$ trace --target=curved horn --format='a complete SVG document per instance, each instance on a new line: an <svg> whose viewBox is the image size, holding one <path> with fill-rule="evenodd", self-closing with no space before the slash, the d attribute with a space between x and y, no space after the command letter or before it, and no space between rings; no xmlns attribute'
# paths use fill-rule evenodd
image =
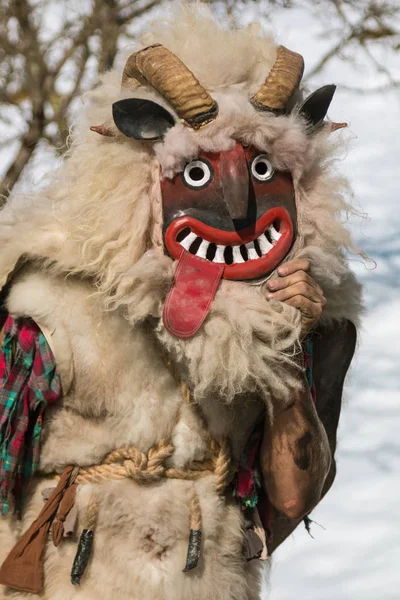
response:
<svg viewBox="0 0 400 600"><path fill-rule="evenodd" d="M303 57L299 54L289 50L283 46L279 46L277 52L277 57L273 66L266 80L259 90L250 100L251 104L258 110L267 110L278 114L282 114L288 101L295 91L301 80L304 69L304 62Z"/></svg>
<svg viewBox="0 0 400 600"><path fill-rule="evenodd" d="M132 80L149 83L153 87L169 102L186 125L198 129L215 119L218 113L218 106L216 102L201 85L194 75L181 61L178 57L161 45L152 45L133 54L128 59L123 72L122 81L122 87L129 87Z"/></svg>

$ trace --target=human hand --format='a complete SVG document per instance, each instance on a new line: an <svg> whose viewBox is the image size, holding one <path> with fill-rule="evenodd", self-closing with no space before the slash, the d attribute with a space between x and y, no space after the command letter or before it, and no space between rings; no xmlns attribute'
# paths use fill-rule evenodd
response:
<svg viewBox="0 0 400 600"><path fill-rule="evenodd" d="M278 269L278 273L279 277L268 281L267 286L270 291L267 295L267 299L278 300L296 308L301 312L302 326L302 336L304 337L313 327L317 323L326 304L326 300L320 287L309 275L310 264L308 260L304 259L295 259L282 265Z"/></svg>

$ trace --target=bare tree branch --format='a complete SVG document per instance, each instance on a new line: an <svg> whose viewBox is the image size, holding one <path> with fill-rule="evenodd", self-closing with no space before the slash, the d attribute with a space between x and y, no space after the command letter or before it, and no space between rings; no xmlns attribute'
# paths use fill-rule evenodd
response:
<svg viewBox="0 0 400 600"><path fill-rule="evenodd" d="M132 6L132 2L127 3L129 8L130 6L130 10L125 11L120 9L119 14L117 20L119 26L124 25L133 20L138 18L155 7L161 4L163 0L152 0L142 7L140 8L136 8Z"/></svg>
<svg viewBox="0 0 400 600"><path fill-rule="evenodd" d="M352 34L336 44L327 52L322 57L312 70L308 72L304 78L304 82L310 79L317 74L322 71L327 64L332 58L336 57L341 50L345 47L352 38Z"/></svg>
<svg viewBox="0 0 400 600"><path fill-rule="evenodd" d="M381 63L379 63L369 49L369 44L384 41L395 38L400 36L400 29L388 25L384 19L400 16L400 7L393 6L386 2L378 3L374 0L364 3L357 14L358 19L354 24L345 11L346 4L354 8L359 7L356 0L333 0L332 4L340 20L343 31L341 38L325 53L314 67L307 75L305 79L308 80L323 70L331 60L339 56L343 56L343 50L353 44L359 47L367 56L369 60L378 71L387 75L389 80L391 76L389 70Z"/></svg>
<svg viewBox="0 0 400 600"><path fill-rule="evenodd" d="M44 115L36 115L30 126L28 131L23 138L20 148L13 162L8 169L0 185L0 206L5 203L5 198L13 187L20 177L24 169L30 160L36 147L43 136L44 122Z"/></svg>
<svg viewBox="0 0 400 600"><path fill-rule="evenodd" d="M400 88L400 80L394 80L389 83L378 86L371 87L365 88L343 84L340 85L341 90L347 91L353 93L360 95L369 95L377 93L384 93L394 89Z"/></svg>
<svg viewBox="0 0 400 600"><path fill-rule="evenodd" d="M82 28L78 32L75 37L70 40L69 48L65 51L63 55L56 64L52 67L51 72L53 76L55 76L60 73L60 72L68 60L71 59L79 47L87 41L89 37L93 34L96 28L98 20L97 14L92 14L91 17L86 20Z"/></svg>
<svg viewBox="0 0 400 600"><path fill-rule="evenodd" d="M112 67L122 39L132 38L132 25L158 7L168 6L170 0L93 0L89 3L70 3L66 0L58 0L65 20L56 25L54 34L50 35L44 29L46 21L45 16L53 4L48 0L0 0L0 122L5 129L8 143L18 142L16 154L0 186L3 194L12 188L28 165L40 141L44 140L57 151L65 149L69 128L70 109L76 97L91 86L99 73ZM361 87L341 86L355 93L366 93L400 87L400 83L376 51L376 47L384 47L393 52L400 49L400 3L396 0L291 0L202 0L217 5L220 12L239 24L249 6L256 7L260 17L268 15L271 9L287 10L300 7L311 12L323 23L325 37L329 34L332 44L307 75L307 81L321 72L335 59L348 60L358 50L381 77L379 85L368 91ZM68 84L68 92L61 92Z"/></svg>

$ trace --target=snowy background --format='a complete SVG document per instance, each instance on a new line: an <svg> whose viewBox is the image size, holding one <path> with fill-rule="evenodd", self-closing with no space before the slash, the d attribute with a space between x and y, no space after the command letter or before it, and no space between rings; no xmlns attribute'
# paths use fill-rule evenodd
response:
<svg viewBox="0 0 400 600"><path fill-rule="evenodd" d="M400 202L398 190L400 175L400 91L360 94L346 92L346 84L368 89L385 80L363 55L356 54L352 65L336 59L309 82L310 91L327 83L335 83L339 86L330 111L331 120L349 122L352 139L341 166L353 184L358 210L369 216L352 221L351 226L356 243L376 262L376 266L353 259L351 264L364 285L367 310L359 341L359 346L347 384L339 434L337 457L338 475L333 488L311 516L322 526L312 525L313 540L301 526L275 554L269 592L265 592L263 600L400 600L400 411L398 407L400 392ZM330 25L328 16L324 28L321 17L314 19L308 9L277 10L272 23L265 24L274 31L279 42L304 54L307 73L333 41L326 35ZM44 149L37 154L30 176L37 184L44 173L56 165L55 155ZM391 54L382 48L380 57L400 79L400 67ZM0 174L4 171L13 149L12 145L0 148ZM257 7L244 13L244 21L257 20ZM49 30L56 24L53 17L49 22Z"/></svg>
<svg viewBox="0 0 400 600"><path fill-rule="evenodd" d="M366 212L369 218L356 220L350 225L357 244L377 262L377 267L354 260L350 263L364 284L367 311L360 336L358 350L347 383L339 433L337 456L338 474L334 486L311 517L325 528L312 525L313 540L301 525L274 555L268 600L400 600L400 409L400 196L399 192L400 154L400 91L361 95L341 90L340 84L367 88L376 86L379 81L377 73L368 68L363 57L355 57L356 64L352 67L338 60L330 65L319 78L312 78L312 89L327 83L339 84L330 112L331 120L348 122L354 137L341 167L353 184L358 210ZM274 25L278 40L304 55L307 68L311 69L317 56L328 46L327 40L319 36L321 23L310 20L309 13L289 11L277 15ZM400 67L394 63L391 68L399 75Z"/></svg>

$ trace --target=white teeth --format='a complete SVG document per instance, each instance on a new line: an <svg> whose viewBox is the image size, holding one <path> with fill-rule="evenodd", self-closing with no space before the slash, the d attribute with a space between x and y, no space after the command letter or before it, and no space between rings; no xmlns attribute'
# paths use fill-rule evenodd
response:
<svg viewBox="0 0 400 600"><path fill-rule="evenodd" d="M202 258L206 258L207 251L210 243L205 240L203 240L200 245L199 248L196 253L197 256Z"/></svg>
<svg viewBox="0 0 400 600"><path fill-rule="evenodd" d="M258 238L258 242L262 253L263 255L268 253L271 248L273 247L267 239L264 234Z"/></svg>
<svg viewBox="0 0 400 600"><path fill-rule="evenodd" d="M268 229L271 239L276 242L277 241L280 239L281 235L274 227L272 224Z"/></svg>
<svg viewBox="0 0 400 600"><path fill-rule="evenodd" d="M256 260L260 258L258 251L261 251L262 258L270 251L282 236L273 225L270 225L265 233L257 238L257 251L253 240L245 245L247 252L247 259L243 257L241 250L241 246L230 246L232 253L233 264L237 264L247 262L247 260ZM206 260L210 242L201 238L193 232L189 230L179 242L182 247L188 251L192 245L196 240L201 242L196 253L197 256ZM215 255L211 262L220 263L226 263L225 256L225 251L228 246L216 245ZM270 239L274 243L270 244ZM243 249L244 255L246 254Z"/></svg>
<svg viewBox="0 0 400 600"><path fill-rule="evenodd" d="M258 259L259 257L255 248L254 243L255 242L250 242L245 245L248 253L248 257L250 260L253 259Z"/></svg>
<svg viewBox="0 0 400 600"><path fill-rule="evenodd" d="M233 262L236 263L241 263L245 262L243 257L240 251L240 246L234 246L232 247L233 255Z"/></svg>
<svg viewBox="0 0 400 600"><path fill-rule="evenodd" d="M224 255L225 247L226 246L218 245L217 244L215 258L214 256L213 262L220 263L225 263Z"/></svg>
<svg viewBox="0 0 400 600"><path fill-rule="evenodd" d="M181 240L180 244L188 251L192 243L196 240L198 236L195 233L191 232L190 233L182 242Z"/></svg>

